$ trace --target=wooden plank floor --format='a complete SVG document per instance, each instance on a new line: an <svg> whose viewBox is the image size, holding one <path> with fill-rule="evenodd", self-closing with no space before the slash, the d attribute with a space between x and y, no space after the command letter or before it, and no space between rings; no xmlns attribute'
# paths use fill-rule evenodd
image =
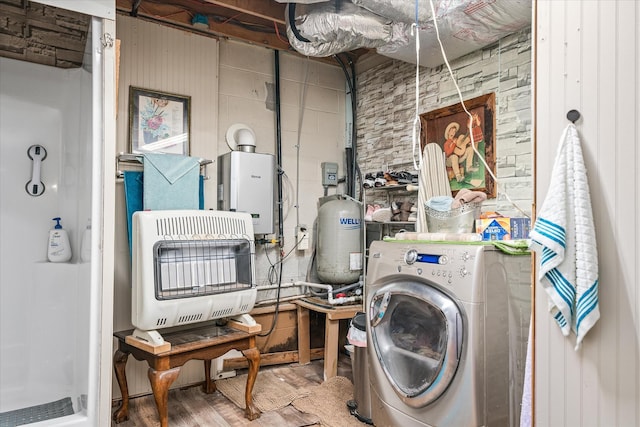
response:
<svg viewBox="0 0 640 427"><path fill-rule="evenodd" d="M204 394L199 385L189 387L171 390L168 398L169 426L174 427L234 427L238 426L261 427L286 427L319 426L319 420L315 415L307 414L300 412L290 405L279 410L262 413L260 418L250 422L244 416L244 411L239 408L218 391L212 394ZM323 359L313 361L308 365L292 364L260 367L261 371L272 370L296 388L302 388L320 384L323 377ZM129 410L129 420L118 424L112 423L112 427L156 427L160 424L154 400L152 395L147 395L130 399ZM353 382L350 357L341 352L338 362L338 375L349 378ZM112 412L119 406L120 401L114 401ZM246 370L237 370L238 374L246 373ZM353 425L362 425L357 422Z"/></svg>

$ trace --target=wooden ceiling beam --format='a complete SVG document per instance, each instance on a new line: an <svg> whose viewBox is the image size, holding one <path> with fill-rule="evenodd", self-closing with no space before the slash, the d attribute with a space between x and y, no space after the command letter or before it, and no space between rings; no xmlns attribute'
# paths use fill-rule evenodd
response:
<svg viewBox="0 0 640 427"><path fill-rule="evenodd" d="M130 15L136 2L140 1L136 17L211 37L220 37L238 40L257 45L285 51L304 56L295 51L289 44L286 32L286 25L284 21L285 5L274 0L116 0L116 6L118 13ZM197 13L209 17L208 27L196 27L192 25L192 19ZM369 50L357 49L347 53L354 60ZM311 59L336 65L336 61L331 57L319 57Z"/></svg>
<svg viewBox="0 0 640 427"><path fill-rule="evenodd" d="M209 3L239 12L267 20L274 21L285 26L286 23L285 18L285 4L273 1L259 0L202 0Z"/></svg>
<svg viewBox="0 0 640 427"><path fill-rule="evenodd" d="M172 26L188 31L214 37L223 37L240 40L263 46L281 50L292 50L287 40L286 28L273 22L273 21L247 17L247 21L240 21L241 17L236 20L227 20L223 21L210 19L208 25L208 29L194 27L191 22L194 13L202 13L202 10L186 9L183 1L172 0L171 3L143 0L136 14L136 18L145 19ZM131 13L132 0L116 0L117 9L119 13ZM219 17L227 15L233 11L218 11L214 14ZM274 25L278 25L278 34L275 30ZM208 6L212 8L221 9L217 6ZM195 2L203 4L199 1Z"/></svg>

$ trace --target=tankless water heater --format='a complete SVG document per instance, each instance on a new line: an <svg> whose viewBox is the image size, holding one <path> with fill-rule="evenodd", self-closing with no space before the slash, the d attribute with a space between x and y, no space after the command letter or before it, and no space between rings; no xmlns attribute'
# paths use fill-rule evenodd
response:
<svg viewBox="0 0 640 427"><path fill-rule="evenodd" d="M232 151L218 157L218 210L245 212L251 214L255 234L272 234L274 230L274 196L275 160L273 155L252 152L238 151Z"/></svg>

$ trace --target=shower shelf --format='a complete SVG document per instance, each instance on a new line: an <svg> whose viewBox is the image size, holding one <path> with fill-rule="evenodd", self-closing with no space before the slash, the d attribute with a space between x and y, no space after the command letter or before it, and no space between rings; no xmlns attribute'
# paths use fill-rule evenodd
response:
<svg viewBox="0 0 640 427"><path fill-rule="evenodd" d="M122 170L122 166L125 165L128 167L138 168L142 168L143 164L143 154L133 153L119 153L116 158L116 178L124 178L124 171ZM213 162L212 160L208 159L199 158L200 168L200 173L204 178L205 180L210 178L207 174L207 166Z"/></svg>

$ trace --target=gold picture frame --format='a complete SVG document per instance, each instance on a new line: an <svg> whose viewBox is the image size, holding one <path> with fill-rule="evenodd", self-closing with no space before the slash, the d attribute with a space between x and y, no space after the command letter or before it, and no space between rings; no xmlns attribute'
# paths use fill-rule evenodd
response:
<svg viewBox="0 0 640 427"><path fill-rule="evenodd" d="M496 169L495 142L495 92L464 101L465 108L474 116L470 129L468 116L461 103L459 103L428 112L420 115L421 125L420 143L422 151L427 143L437 143L445 153L447 173L453 195L463 188L485 192L489 198L496 198L496 185L488 170L487 166L495 176ZM478 159L478 153L482 156L485 162ZM473 150L472 142L476 149Z"/></svg>
<svg viewBox="0 0 640 427"><path fill-rule="evenodd" d="M131 86L129 92L129 148L131 153L142 153L157 152L177 154L188 156L190 152L190 96L184 96L135 87Z"/></svg>

